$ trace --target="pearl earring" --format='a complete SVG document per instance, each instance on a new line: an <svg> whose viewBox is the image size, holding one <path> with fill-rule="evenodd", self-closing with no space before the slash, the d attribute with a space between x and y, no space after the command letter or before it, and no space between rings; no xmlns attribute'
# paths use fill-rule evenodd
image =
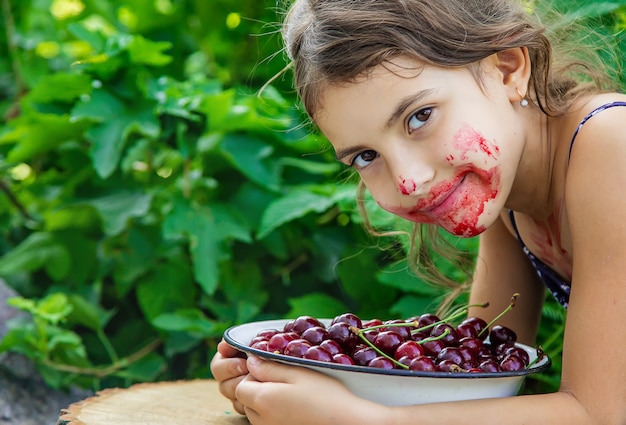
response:
<svg viewBox="0 0 626 425"><path fill-rule="evenodd" d="M517 94L522 98L520 102L520 106L524 107L524 108L528 106L529 104L528 100L522 94L519 89L520 88L516 88Z"/></svg>

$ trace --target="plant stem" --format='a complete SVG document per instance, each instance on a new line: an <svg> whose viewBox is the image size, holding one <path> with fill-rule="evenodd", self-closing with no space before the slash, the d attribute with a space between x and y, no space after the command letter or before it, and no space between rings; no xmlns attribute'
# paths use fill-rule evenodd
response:
<svg viewBox="0 0 626 425"><path fill-rule="evenodd" d="M146 356L157 348L162 342L160 339L156 339L147 345L129 356L121 359L105 367L84 368L63 364L59 364L46 359L42 362L45 365L59 371L82 375L93 376L100 378L110 375L124 368Z"/></svg>

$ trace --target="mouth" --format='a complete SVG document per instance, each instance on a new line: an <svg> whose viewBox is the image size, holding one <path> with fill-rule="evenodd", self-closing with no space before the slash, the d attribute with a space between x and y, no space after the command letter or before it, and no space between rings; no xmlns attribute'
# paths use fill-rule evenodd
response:
<svg viewBox="0 0 626 425"><path fill-rule="evenodd" d="M467 174L463 174L451 182L444 182L434 187L432 191L436 195L431 199L426 199L416 205L412 211L415 213L427 214L433 216L438 216L444 214L454 202L453 195L466 179Z"/></svg>

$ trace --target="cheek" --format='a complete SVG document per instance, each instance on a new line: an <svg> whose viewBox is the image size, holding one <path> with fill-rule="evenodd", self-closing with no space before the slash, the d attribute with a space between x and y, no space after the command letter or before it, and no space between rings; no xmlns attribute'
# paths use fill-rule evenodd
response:
<svg viewBox="0 0 626 425"><path fill-rule="evenodd" d="M498 145L488 140L479 132L465 123L457 132L454 136L452 144L453 150L445 159L451 164L455 161L468 161L470 158L483 159L486 165L489 161L498 159L500 152Z"/></svg>

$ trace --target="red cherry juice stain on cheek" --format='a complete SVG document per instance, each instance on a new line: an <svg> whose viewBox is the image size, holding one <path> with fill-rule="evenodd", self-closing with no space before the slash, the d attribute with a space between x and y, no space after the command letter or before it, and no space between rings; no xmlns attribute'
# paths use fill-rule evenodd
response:
<svg viewBox="0 0 626 425"><path fill-rule="evenodd" d="M480 153L486 157L495 159L500 155L499 147L494 143L490 142L476 130L466 124L458 130L454 137L454 146L459 152L460 160L467 160L470 153ZM448 161L450 161L454 158L451 154Z"/></svg>
<svg viewBox="0 0 626 425"><path fill-rule="evenodd" d="M429 203L428 199L435 199L455 185L447 181L434 186L427 198L419 201L410 209L380 205L385 209L399 216L418 223L436 224L453 234L457 236L468 237L476 236L484 231L487 227L478 224L487 203L494 200L499 193L500 177L500 171L497 166L489 170L472 169L464 172L463 180L443 204L432 210L424 210L425 206Z"/></svg>

